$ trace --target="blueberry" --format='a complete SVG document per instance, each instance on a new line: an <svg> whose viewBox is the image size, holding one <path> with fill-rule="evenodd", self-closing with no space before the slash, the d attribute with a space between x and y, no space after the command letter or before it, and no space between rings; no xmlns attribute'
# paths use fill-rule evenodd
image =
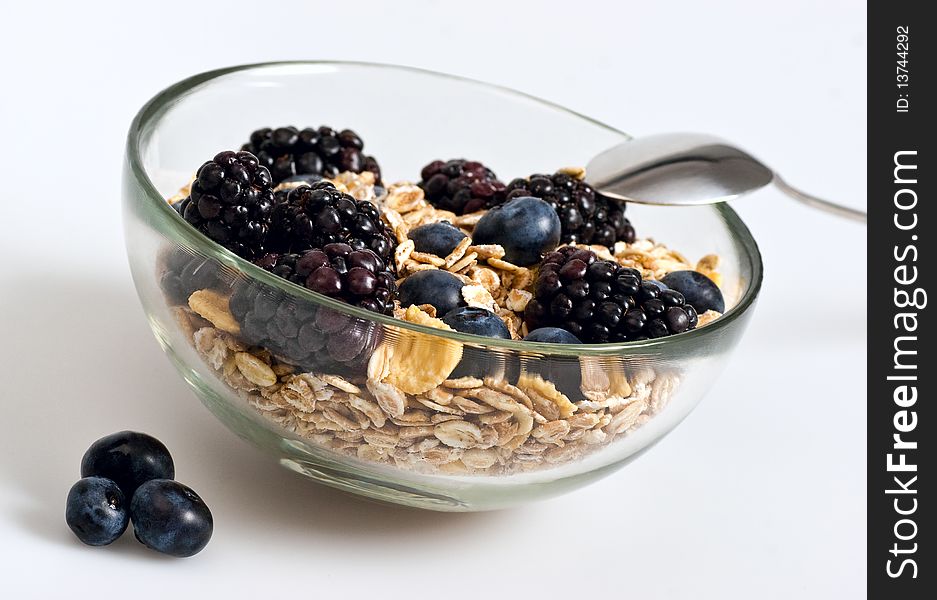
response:
<svg viewBox="0 0 937 600"><path fill-rule="evenodd" d="M540 261L542 255L556 248L560 242L561 227L559 218L553 208L543 200L532 197L518 197L488 211L478 222L473 233L473 244L499 244L506 250L504 260L522 266L530 266Z"/></svg>
<svg viewBox="0 0 937 600"><path fill-rule="evenodd" d="M721 313L725 311L725 303L722 293L714 282L704 275L695 271L676 271L668 274L660 280L668 287L679 292L684 296L686 303L692 305L698 314L709 310L714 310Z"/></svg>
<svg viewBox="0 0 937 600"><path fill-rule="evenodd" d="M443 315L461 306L466 306L461 294L463 285L462 281L450 273L439 270L428 270L415 273L404 280L399 289L399 298L402 306L429 304L435 307L438 314Z"/></svg>
<svg viewBox="0 0 937 600"><path fill-rule="evenodd" d="M581 344L581 342L576 336L564 329L555 327L543 327L532 331L522 340L533 342L567 344Z"/></svg>
<svg viewBox="0 0 937 600"><path fill-rule="evenodd" d="M554 384L558 390L574 402L582 398L581 386L582 366L579 359L573 356L542 356L532 353L520 353L521 370L529 376L536 376ZM566 344L578 344L582 343L576 335L565 329L556 327L543 327L532 330L522 341L545 343Z"/></svg>
<svg viewBox="0 0 937 600"><path fill-rule="evenodd" d="M444 221L444 222L431 223L417 227L409 232L409 238L414 242L415 250L435 255L444 258L450 254L462 240L467 237L461 230Z"/></svg>
<svg viewBox="0 0 937 600"><path fill-rule="evenodd" d="M129 521L129 514L125 497L118 485L112 480L101 477L85 477L73 485L67 496L65 518L68 525L82 543L94 546L102 546L112 543L121 536L126 529Z"/></svg>
<svg viewBox="0 0 937 600"><path fill-rule="evenodd" d="M162 553L178 557L189 557L201 551L210 540L213 529L213 521L211 513L204 501L191 489L175 481L167 479L154 479L142 484L132 498L130 512L136 538L147 547Z"/></svg>
<svg viewBox="0 0 937 600"><path fill-rule="evenodd" d="M510 332L505 324L497 315L483 308L469 307L459 307L445 314L441 319L453 329L459 332L500 339L512 339ZM467 344L463 348L463 354L460 362L450 375L450 379L469 376L483 378L491 376L497 378L505 373L507 354L490 349Z"/></svg>
<svg viewBox="0 0 937 600"><path fill-rule="evenodd" d="M453 329L459 332L494 338L511 339L510 332L502 319L489 310L473 307L460 307L446 313L441 320Z"/></svg>
<svg viewBox="0 0 937 600"><path fill-rule="evenodd" d="M174 465L168 450L160 441L146 434L129 431L122 431L104 437L94 442L84 455L81 462L81 477L98 476L110 479L116 482L127 498L132 498L135 491L140 485L151 479L172 479L174 475Z"/></svg>

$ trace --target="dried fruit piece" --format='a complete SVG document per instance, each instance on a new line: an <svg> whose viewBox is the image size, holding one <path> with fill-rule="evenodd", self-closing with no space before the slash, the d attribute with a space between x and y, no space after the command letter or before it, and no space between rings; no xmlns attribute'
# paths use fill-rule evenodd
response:
<svg viewBox="0 0 937 600"><path fill-rule="evenodd" d="M372 354L369 360L367 371L368 380L379 381L383 380L390 372L390 367L391 357L393 353L393 345L389 342L385 341L376 348Z"/></svg>
<svg viewBox="0 0 937 600"><path fill-rule="evenodd" d="M469 307L482 308L492 312L496 311L497 304L489 291L481 285L469 285L461 287L461 294L466 303Z"/></svg>
<svg viewBox="0 0 937 600"><path fill-rule="evenodd" d="M585 167L578 166L573 167L564 167L557 170L557 173L565 174L577 180L581 181L585 179L586 171Z"/></svg>
<svg viewBox="0 0 937 600"><path fill-rule="evenodd" d="M188 299L188 305L193 311L213 324L216 328L229 333L240 334L240 327L229 307L229 298L213 290L204 289L193 292Z"/></svg>
<svg viewBox="0 0 937 600"><path fill-rule="evenodd" d="M365 414L371 421L376 429L384 427L386 420L384 413L380 406L368 400L353 394L348 397L349 405Z"/></svg>
<svg viewBox="0 0 937 600"><path fill-rule="evenodd" d="M319 376L324 382L332 386L350 394L361 394L361 389L343 378L336 375L323 374Z"/></svg>
<svg viewBox="0 0 937 600"><path fill-rule="evenodd" d="M610 384L611 395L625 398L629 397L632 393L632 388L623 370L619 367L618 369L610 369L608 373Z"/></svg>
<svg viewBox="0 0 937 600"><path fill-rule="evenodd" d="M697 328L705 326L719 318L722 314L714 310L709 310L699 315L698 320Z"/></svg>
<svg viewBox="0 0 937 600"><path fill-rule="evenodd" d="M532 432L532 437L542 443L549 444L563 445L562 439L570 432L570 426L568 422L564 420L554 420L537 426Z"/></svg>
<svg viewBox="0 0 937 600"><path fill-rule="evenodd" d="M478 256L473 252L464 256L446 269L451 272L457 272L467 268L474 265Z"/></svg>
<svg viewBox="0 0 937 600"><path fill-rule="evenodd" d="M387 191L387 195L383 203L384 208L392 209L402 214L412 211L421 206L425 206L424 194L423 190L414 184L406 183L397 183L390 186Z"/></svg>
<svg viewBox="0 0 937 600"><path fill-rule="evenodd" d="M468 389L480 387L484 383L483 380L474 377L467 376L459 378L448 379L443 382L445 386L452 389Z"/></svg>
<svg viewBox="0 0 937 600"><path fill-rule="evenodd" d="M381 409L392 418L397 418L402 417L406 409L407 399L400 389L389 383L384 383L376 381L368 381L367 386L370 391L377 401Z"/></svg>
<svg viewBox="0 0 937 600"><path fill-rule="evenodd" d="M553 402L559 409L560 418L566 419L570 417L577 409L576 405L571 402L568 397L559 391L553 383L546 381L538 375L532 375L528 373L522 373L518 381L518 387L529 394L532 391Z"/></svg>
<svg viewBox="0 0 937 600"><path fill-rule="evenodd" d="M454 420L437 424L434 429L434 434L436 438L449 447L466 449L476 447L482 440L482 435L480 430L477 425L463 420Z"/></svg>
<svg viewBox="0 0 937 600"><path fill-rule="evenodd" d="M271 367L257 357L247 352L237 352L235 356L236 365L241 374L251 382L262 387L266 387L277 383L277 377Z"/></svg>
<svg viewBox="0 0 937 600"><path fill-rule="evenodd" d="M503 246L496 244L483 244L481 245L472 245L467 248L467 252L473 252L477 254L479 259L487 260L492 258L497 259L502 259L505 255L506 252Z"/></svg>
<svg viewBox="0 0 937 600"><path fill-rule="evenodd" d="M529 302L532 298L532 294L530 292L520 289L512 289L508 294L505 303L507 308L515 312L523 312Z"/></svg>
<svg viewBox="0 0 937 600"><path fill-rule="evenodd" d="M465 256L467 250L471 244L471 239L465 236L444 259L445 268L450 269Z"/></svg>
<svg viewBox="0 0 937 600"><path fill-rule="evenodd" d="M430 390L443 383L458 364L462 356L462 345L458 342L430 336L420 333L400 329L389 363L389 372L384 380L409 394L419 394ZM452 331L450 327L438 319L431 317L415 306L410 306L403 315L403 320L442 330Z"/></svg>
<svg viewBox="0 0 937 600"><path fill-rule="evenodd" d="M394 260L398 272L403 273L405 270L405 266L414 250L414 244L412 240L406 240L398 245L394 252Z"/></svg>
<svg viewBox="0 0 937 600"><path fill-rule="evenodd" d="M497 452L492 449L486 449L474 448L465 450L462 456L462 461L467 467L481 470L490 468L497 462L498 458Z"/></svg>

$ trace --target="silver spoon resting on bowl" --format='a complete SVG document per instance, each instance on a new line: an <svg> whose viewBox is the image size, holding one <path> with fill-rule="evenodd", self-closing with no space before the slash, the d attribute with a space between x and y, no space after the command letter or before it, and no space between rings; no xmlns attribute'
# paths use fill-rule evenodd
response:
<svg viewBox="0 0 937 600"><path fill-rule="evenodd" d="M729 201L772 183L792 198L815 208L858 222L867 223L867 212L832 203L805 193L789 185L774 171L746 152L714 136L694 133L670 133L631 139L602 152L593 158L586 167L586 181L604 195L635 203L661 205L701 205Z"/></svg>

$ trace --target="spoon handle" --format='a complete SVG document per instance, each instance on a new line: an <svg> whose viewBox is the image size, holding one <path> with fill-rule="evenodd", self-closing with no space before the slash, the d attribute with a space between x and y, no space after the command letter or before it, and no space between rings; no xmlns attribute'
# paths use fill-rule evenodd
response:
<svg viewBox="0 0 937 600"><path fill-rule="evenodd" d="M867 213L863 211L844 206L827 201L808 194L793 187L786 182L775 172L774 179L774 183L778 188L789 196L807 205L844 218L867 224Z"/></svg>

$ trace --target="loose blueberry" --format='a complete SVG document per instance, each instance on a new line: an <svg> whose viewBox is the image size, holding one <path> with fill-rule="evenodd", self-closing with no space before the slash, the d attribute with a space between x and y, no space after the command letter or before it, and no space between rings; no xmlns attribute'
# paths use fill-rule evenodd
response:
<svg viewBox="0 0 937 600"><path fill-rule="evenodd" d="M210 511L204 502L193 490L175 481L166 479L153 479L141 485L133 497L130 507L130 513L136 538L147 547L162 553L178 557L189 557L201 551L210 540L213 529L213 519Z"/></svg>
<svg viewBox="0 0 937 600"><path fill-rule="evenodd" d="M581 344L581 341L574 335L565 329L554 327L543 327L532 331L527 336L523 338L523 341L546 343L571 344Z"/></svg>
<svg viewBox="0 0 937 600"><path fill-rule="evenodd" d="M124 495L118 485L113 480L102 477L85 477L73 485L67 496L65 518L68 525L82 543L94 546L102 546L112 543L121 536L126 529L129 521L129 514Z"/></svg>
<svg viewBox="0 0 937 600"><path fill-rule="evenodd" d="M482 308L470 307L460 307L446 313L441 320L453 329L459 332L494 338L511 339L510 332L502 319L490 311Z"/></svg>
<svg viewBox="0 0 937 600"><path fill-rule="evenodd" d="M725 303L722 293L716 284L703 274L695 271L674 271L662 278L662 282L670 288L679 292L684 296L686 303L692 305L698 314L709 310L714 310L721 313L725 311Z"/></svg>
<svg viewBox="0 0 937 600"><path fill-rule="evenodd" d="M419 226L409 232L409 237L414 243L415 250L435 255L444 258L450 254L462 240L467 237L462 231L447 222L438 222Z"/></svg>
<svg viewBox="0 0 937 600"><path fill-rule="evenodd" d="M463 285L462 281L450 273L439 270L427 270L415 273L404 280L399 289L399 296L402 307L408 307L414 305L430 304L436 308L437 314L443 315L465 304L461 292Z"/></svg>
<svg viewBox="0 0 937 600"><path fill-rule="evenodd" d="M500 244L505 250L505 260L518 265L527 266L537 263L545 253L549 252L559 245L561 230L560 220L553 208L543 200L532 197L520 197L509 201L488 211L478 222L473 233L473 244Z"/></svg>
<svg viewBox="0 0 937 600"><path fill-rule="evenodd" d="M104 437L94 442L84 455L81 462L81 477L95 476L108 478L116 482L127 498L132 498L135 491L141 484L152 479L172 479L174 475L174 465L168 449L157 439L146 434L130 431L122 431Z"/></svg>

